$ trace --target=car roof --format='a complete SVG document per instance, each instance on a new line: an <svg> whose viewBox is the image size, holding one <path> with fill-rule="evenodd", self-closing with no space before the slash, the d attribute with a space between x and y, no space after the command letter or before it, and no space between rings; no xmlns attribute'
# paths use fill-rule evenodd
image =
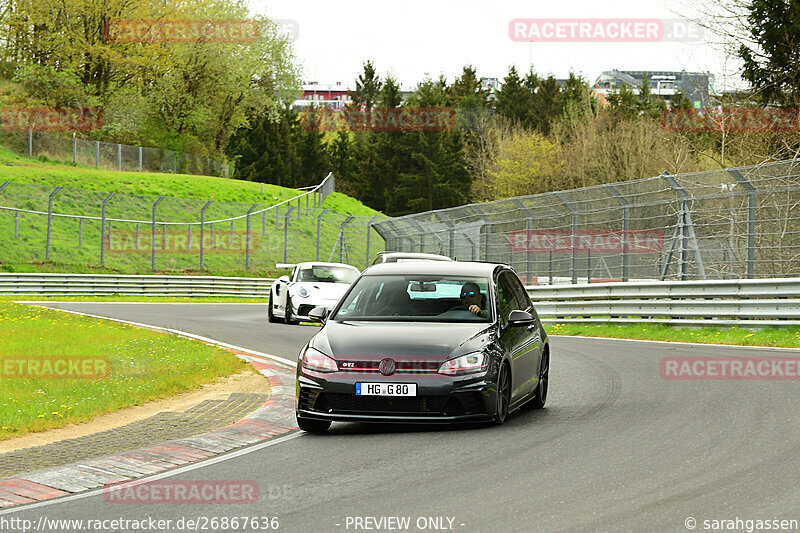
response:
<svg viewBox="0 0 800 533"><path fill-rule="evenodd" d="M398 252L378 252L378 258L396 258L419 259L423 259L443 261L453 261L450 257L438 254L415 252Z"/></svg>
<svg viewBox="0 0 800 533"><path fill-rule="evenodd" d="M469 262L455 261L451 262L439 261L421 261L417 262L404 262L380 263L371 266L363 272L363 276L373 275L408 274L437 275L472 276L487 277L492 276L495 270L502 267L511 268L506 265L498 263L480 262Z"/></svg>
<svg viewBox="0 0 800 533"><path fill-rule="evenodd" d="M351 265L346 264L342 263L322 262L303 262L301 263L297 263L296 267L305 268L320 266L331 266L344 267L352 269L358 271L358 268Z"/></svg>

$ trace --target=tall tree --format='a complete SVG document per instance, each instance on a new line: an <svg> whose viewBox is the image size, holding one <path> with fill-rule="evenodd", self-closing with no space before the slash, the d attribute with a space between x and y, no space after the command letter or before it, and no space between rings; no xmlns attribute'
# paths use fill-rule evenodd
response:
<svg viewBox="0 0 800 533"><path fill-rule="evenodd" d="M382 83L372 62L368 60L363 64L363 73L359 75L356 81L356 91L349 91L349 95L352 101L352 106L370 109L376 105L382 87Z"/></svg>
<svg viewBox="0 0 800 533"><path fill-rule="evenodd" d="M529 90L524 86L520 77L515 67L511 66L506 76L503 81L503 85L497 93L497 99L496 108L498 113L515 122L523 122L528 114L529 98Z"/></svg>
<svg viewBox="0 0 800 533"><path fill-rule="evenodd" d="M762 102L787 107L800 107L800 3L795 0L751 0L745 4L748 11L747 18L750 43L741 43L738 52L744 63L743 76L759 94Z"/></svg>

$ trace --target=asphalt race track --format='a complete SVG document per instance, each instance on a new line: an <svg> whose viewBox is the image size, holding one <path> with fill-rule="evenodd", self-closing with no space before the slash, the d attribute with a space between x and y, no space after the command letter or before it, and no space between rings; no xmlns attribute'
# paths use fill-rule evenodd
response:
<svg viewBox="0 0 800 533"><path fill-rule="evenodd" d="M354 527L354 517L410 517L410 527L401 531L433 531L429 517L446 517L438 529L468 532L539 531L689 531L694 518L697 531L707 530L704 520L800 520L800 381L670 381L660 377L659 362L665 356L800 356L800 352L572 338L551 338L551 387L546 410L517 412L502 427L430 428L334 424L326 436L304 434L230 459L179 473L170 480L254 480L262 493L259 503L248 505L130 505L105 503L102 495L58 501L2 516L27 518L156 518L257 516L278 517L280 532L364 531ZM300 347L318 330L314 327L266 323L266 305L83 304L69 302L58 307L178 329L295 360Z"/></svg>

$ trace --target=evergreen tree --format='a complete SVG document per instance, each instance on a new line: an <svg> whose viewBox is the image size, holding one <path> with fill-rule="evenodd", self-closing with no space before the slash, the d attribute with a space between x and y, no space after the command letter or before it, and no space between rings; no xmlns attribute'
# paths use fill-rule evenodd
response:
<svg viewBox="0 0 800 533"><path fill-rule="evenodd" d="M523 84L515 67L511 66L507 75L504 79L502 87L497 92L497 99L496 108L498 113L508 118L513 122L524 122L528 113L529 97L529 91Z"/></svg>
<svg viewBox="0 0 800 533"><path fill-rule="evenodd" d="M748 25L747 30L756 49L745 43L740 45L738 53L744 63L743 76L759 94L762 103L795 108L800 106L800 3L795 0L751 0L745 4L749 12L747 17Z"/></svg>
<svg viewBox="0 0 800 533"><path fill-rule="evenodd" d="M285 110L274 116L264 114L251 118L250 127L238 130L231 138L228 148L228 153L237 155L238 159L236 163L237 175L241 179L290 187L297 187L302 171L302 161L296 150L296 132L299 128L296 112Z"/></svg>
<svg viewBox="0 0 800 533"><path fill-rule="evenodd" d="M560 116L563 110L563 98L561 94L561 87L554 77L551 75L545 79L540 81L539 85L531 95L531 106L529 112L529 118L528 125L532 127L544 135L549 135L553 121Z"/></svg>
<svg viewBox="0 0 800 533"><path fill-rule="evenodd" d="M356 83L356 91L349 91L349 95L352 100L352 106L359 107L363 106L366 109L371 109L376 105L382 87L382 83L371 61L367 61L363 66L364 72L358 76Z"/></svg>

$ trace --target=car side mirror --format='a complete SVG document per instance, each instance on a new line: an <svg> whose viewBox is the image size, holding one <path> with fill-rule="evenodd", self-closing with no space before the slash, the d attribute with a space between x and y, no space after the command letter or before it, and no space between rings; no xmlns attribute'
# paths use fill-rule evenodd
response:
<svg viewBox="0 0 800 533"><path fill-rule="evenodd" d="M323 324L326 320L329 313L328 308L321 306L317 306L313 308L308 312L308 317Z"/></svg>
<svg viewBox="0 0 800 533"><path fill-rule="evenodd" d="M532 315L526 311L518 310L512 310L509 316L508 327L515 327L528 326L534 323L534 319Z"/></svg>
<svg viewBox="0 0 800 533"><path fill-rule="evenodd" d="M278 281L285 283L289 283L290 281L289 277L287 275L283 275L278 278Z"/></svg>

